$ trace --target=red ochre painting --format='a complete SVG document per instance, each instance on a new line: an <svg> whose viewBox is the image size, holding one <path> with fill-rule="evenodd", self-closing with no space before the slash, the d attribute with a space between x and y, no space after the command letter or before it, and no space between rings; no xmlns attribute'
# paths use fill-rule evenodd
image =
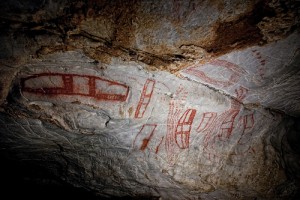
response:
<svg viewBox="0 0 300 200"><path fill-rule="evenodd" d="M196 110L194 109L187 109L183 115L182 115L177 124L175 135L176 144L177 144L179 148L184 149L188 148L189 146L189 141L191 129L191 127L193 123L194 118L196 114Z"/></svg>
<svg viewBox="0 0 300 200"><path fill-rule="evenodd" d="M219 115L216 113L211 112L207 112L203 114L202 119L198 127L197 131L205 133L204 140L204 152L207 157L211 160L215 158L219 158L223 155L225 147L229 146L230 140L232 136L234 128L236 118L240 112L242 100L247 96L248 89L241 87L236 90L236 99L231 99L231 108L224 112ZM245 133L246 130L251 130L254 125L254 114L244 116L239 120L243 126L243 132L240 136L243 140L247 139ZM241 155L245 152L238 154Z"/></svg>
<svg viewBox="0 0 300 200"><path fill-rule="evenodd" d="M222 80L214 79L213 77L209 77L205 72L200 70L204 65L196 66L194 66L183 71L186 73L195 76L199 78L207 83L217 86L222 87L228 87L238 82L242 73L244 73L242 69L237 65L227 61L223 60L214 60L207 64L210 64L208 65L218 66L229 72L231 72L231 76L227 79L229 80Z"/></svg>
<svg viewBox="0 0 300 200"><path fill-rule="evenodd" d="M87 75L70 74L56 73L40 73L21 79L21 88L22 92L51 96L63 96L61 95L75 96L92 97L97 100L110 101L126 101L129 93L129 88L127 85L119 83L114 81L108 80L98 77Z"/></svg>
<svg viewBox="0 0 300 200"><path fill-rule="evenodd" d="M154 134L154 132L157 126L157 124L144 124L137 135L136 135L135 139L133 143L134 146L139 146L139 149L143 151L147 148L148 144L149 143L151 139Z"/></svg>
<svg viewBox="0 0 300 200"><path fill-rule="evenodd" d="M138 104L137 107L135 114L135 118L141 118L143 117L146 110L150 102L153 92L155 84L155 81L153 80L147 79L145 84L144 85L140 99Z"/></svg>

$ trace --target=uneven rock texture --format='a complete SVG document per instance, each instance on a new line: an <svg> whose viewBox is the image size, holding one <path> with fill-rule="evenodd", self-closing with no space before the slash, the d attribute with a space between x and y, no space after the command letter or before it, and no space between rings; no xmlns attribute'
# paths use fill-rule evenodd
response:
<svg viewBox="0 0 300 200"><path fill-rule="evenodd" d="M1 5L1 46L0 103L0 135L1 155L26 163L40 166L57 178L76 187L83 188L101 197L150 197L154 199L287 199L296 198L300 188L299 135L300 98L299 39L299 5L297 1L98 1L24 1L13 0Z"/></svg>

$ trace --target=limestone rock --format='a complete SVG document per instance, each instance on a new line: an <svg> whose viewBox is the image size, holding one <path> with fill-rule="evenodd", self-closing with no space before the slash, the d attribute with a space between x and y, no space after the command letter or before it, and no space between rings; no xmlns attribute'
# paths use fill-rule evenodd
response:
<svg viewBox="0 0 300 200"><path fill-rule="evenodd" d="M15 160L23 160L40 165L54 177L76 187L84 188L100 197L150 197L154 199L284 199L295 198L300 187L299 176L299 125L300 107L299 30L298 5L292 1L147 1L35 1L10 0L8 5L1 3L2 19L0 38L2 44L0 55L0 139L1 153Z"/></svg>

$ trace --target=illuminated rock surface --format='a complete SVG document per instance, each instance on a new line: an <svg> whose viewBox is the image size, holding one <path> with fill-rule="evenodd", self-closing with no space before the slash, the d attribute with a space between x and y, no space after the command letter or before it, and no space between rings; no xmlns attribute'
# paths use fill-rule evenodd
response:
<svg viewBox="0 0 300 200"><path fill-rule="evenodd" d="M55 178L78 188L83 188L100 197L144 197L167 199L282 199L298 198L300 173L299 148L300 84L299 51L300 45L298 23L297 2L257 1L246 2L242 1L213 3L209 0L198 3L191 1L114 1L78 1L22 2L14 0L2 6L1 52L0 97L1 108L0 117L0 136L1 154L21 162L40 166Z"/></svg>

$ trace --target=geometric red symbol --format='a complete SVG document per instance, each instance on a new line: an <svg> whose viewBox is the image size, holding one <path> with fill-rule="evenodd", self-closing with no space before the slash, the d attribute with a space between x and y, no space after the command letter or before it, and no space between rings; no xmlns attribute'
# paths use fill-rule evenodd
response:
<svg viewBox="0 0 300 200"><path fill-rule="evenodd" d="M213 120L212 124L207 127L201 122L200 127L205 129L204 145L204 149L206 153L208 153L210 160L212 155L216 158L220 158L220 156L227 152L224 148L230 148L230 139L233 132L235 120L240 111L241 107L241 103L238 101L242 101L247 95L248 89L241 87L238 89L236 89L236 99L232 99L230 109L219 115ZM238 125L242 125L244 130L243 131L240 138L237 141L239 145L244 142L249 140L249 135L246 135L245 132L246 129L251 129L254 124L254 118L253 114L240 117ZM211 114L206 117L210 118L206 121L209 121L212 116Z"/></svg>
<svg viewBox="0 0 300 200"><path fill-rule="evenodd" d="M147 148L148 144L152 137L157 126L156 124L144 124L138 134L137 134L133 143L134 146L140 146L140 148L139 149L143 151Z"/></svg>
<svg viewBox="0 0 300 200"><path fill-rule="evenodd" d="M248 139L246 134L247 134L246 130L251 130L254 126L255 121L254 120L254 115L253 113L251 114L245 115L240 117L240 124L243 125L243 131L241 137L238 142L239 144L243 144L243 145L247 143L248 142L247 139ZM249 135L248 137L250 137Z"/></svg>
<svg viewBox="0 0 300 200"><path fill-rule="evenodd" d="M243 116L243 120L244 130L248 129L252 129L254 125L254 115L252 114L247 115Z"/></svg>
<svg viewBox="0 0 300 200"><path fill-rule="evenodd" d="M224 70L226 70L231 73L231 75L228 80L222 81L224 80L213 79L215 78L210 77L204 72L198 69L196 69L196 67L198 68L201 66L192 67L185 70L184 73L187 73L195 76L201 79L207 83L213 84L213 85L221 87L227 87L237 82L243 72L241 68L237 65L227 61L223 60L214 60L209 63L208 64L216 66L223 67Z"/></svg>
<svg viewBox="0 0 300 200"><path fill-rule="evenodd" d="M214 120L216 118L217 114L216 112L207 112L203 114L201 121L197 129L197 132L201 132L206 130L209 126L210 128L210 126Z"/></svg>
<svg viewBox="0 0 300 200"><path fill-rule="evenodd" d="M177 124L175 135L176 144L177 144L179 148L184 149L188 148L189 146L189 140L191 128L194 118L196 114L196 110L194 109L187 109L183 115L182 115Z"/></svg>
<svg viewBox="0 0 300 200"><path fill-rule="evenodd" d="M258 73L260 77L261 78L263 79L265 75L265 67L264 67L266 63L266 62L265 58L264 60L260 52L256 50L252 50L253 54L260 63L260 65L258 67Z"/></svg>
<svg viewBox="0 0 300 200"><path fill-rule="evenodd" d="M225 116L226 116L225 120L224 118L220 126L220 132L218 133L218 137L223 137L230 138L231 135L234 128L234 123L235 119L239 112L239 110L229 110L231 111L227 111Z"/></svg>
<svg viewBox="0 0 300 200"><path fill-rule="evenodd" d="M69 95L69 96L76 95L90 97L92 97L98 100L113 101L126 101L129 91L129 87L123 84L114 81L108 80L98 77L86 75L71 74L53 73L42 73L23 78L21 80L21 88L23 92L46 95L50 96Z"/></svg>
<svg viewBox="0 0 300 200"><path fill-rule="evenodd" d="M140 99L138 104L137 107L135 114L135 118L141 118L143 117L149 103L150 103L151 97L153 93L155 82L154 80L147 79L145 84L144 85Z"/></svg>

